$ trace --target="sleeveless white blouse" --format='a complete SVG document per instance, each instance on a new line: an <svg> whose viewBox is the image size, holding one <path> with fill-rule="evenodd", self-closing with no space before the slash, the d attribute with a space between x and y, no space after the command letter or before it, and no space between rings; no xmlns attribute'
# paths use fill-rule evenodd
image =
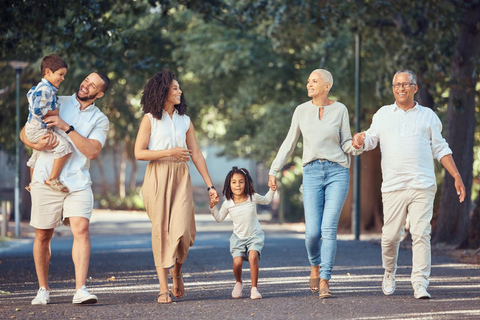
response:
<svg viewBox="0 0 480 320"><path fill-rule="evenodd" d="M186 134L190 125L190 118L186 115L179 115L177 110L175 110L171 118L167 111L163 111L162 118L161 120L154 118L152 114L148 113L151 124L151 130L148 148L150 150L165 150L177 147L187 148L186 139Z"/></svg>

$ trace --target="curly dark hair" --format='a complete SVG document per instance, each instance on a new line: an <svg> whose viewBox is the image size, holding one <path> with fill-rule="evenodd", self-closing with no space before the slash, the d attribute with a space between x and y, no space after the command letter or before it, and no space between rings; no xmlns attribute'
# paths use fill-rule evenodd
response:
<svg viewBox="0 0 480 320"><path fill-rule="evenodd" d="M231 171L227 174L224 185L223 194L226 198L227 200L231 200L233 198L233 194L231 190L230 184L231 182L232 176L236 173L242 174L245 179L245 187L244 194L248 196L252 199L252 197L255 193L256 191L255 190L253 181L247 169L243 168L239 168L235 166L233 166Z"/></svg>
<svg viewBox="0 0 480 320"><path fill-rule="evenodd" d="M156 73L147 83L142 94L141 103L143 106L143 111L146 113L150 113L157 119L162 119L162 113L164 108L164 104L167 99L171 84L175 78L174 73L170 70L165 68L160 72ZM182 91L180 104L174 106L180 115L185 115L187 108L187 104Z"/></svg>

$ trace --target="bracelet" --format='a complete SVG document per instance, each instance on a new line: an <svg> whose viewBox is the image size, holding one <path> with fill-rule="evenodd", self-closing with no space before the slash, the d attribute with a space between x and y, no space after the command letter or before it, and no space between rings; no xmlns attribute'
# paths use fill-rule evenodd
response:
<svg viewBox="0 0 480 320"><path fill-rule="evenodd" d="M215 187L213 185L209 187L208 186L207 191L209 191L212 189L215 189Z"/></svg>

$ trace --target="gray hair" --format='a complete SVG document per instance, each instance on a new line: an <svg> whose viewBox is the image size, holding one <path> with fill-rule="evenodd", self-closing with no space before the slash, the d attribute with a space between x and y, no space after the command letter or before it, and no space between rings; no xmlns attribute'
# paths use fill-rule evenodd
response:
<svg viewBox="0 0 480 320"><path fill-rule="evenodd" d="M328 71L324 69L315 69L315 70L311 72L315 72L320 75L325 82L331 84L331 87L333 87L333 78L332 74Z"/></svg>
<svg viewBox="0 0 480 320"><path fill-rule="evenodd" d="M417 83L417 79L416 74L412 71L408 69L402 69L398 71L397 71L394 76L392 80L392 85L394 84L395 78L398 74L405 73L409 75L410 81L412 83L416 85Z"/></svg>

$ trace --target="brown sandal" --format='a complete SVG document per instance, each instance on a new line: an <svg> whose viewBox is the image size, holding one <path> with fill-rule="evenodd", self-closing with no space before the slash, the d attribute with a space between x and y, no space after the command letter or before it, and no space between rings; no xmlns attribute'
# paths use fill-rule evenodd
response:
<svg viewBox="0 0 480 320"><path fill-rule="evenodd" d="M173 283L172 286L172 291L173 295L177 298L179 298L183 297L184 293L184 292L180 294L180 290L183 286L183 291L185 290L184 287L183 276L181 273L178 275L174 275L173 270L173 268L169 270L170 278L171 278ZM178 288L175 284L175 279L177 279L180 284Z"/></svg>
<svg viewBox="0 0 480 320"><path fill-rule="evenodd" d="M159 292L158 295L157 302L161 304L167 304L172 303L171 296L169 292ZM162 300L160 299L163 298Z"/></svg>
<svg viewBox="0 0 480 320"><path fill-rule="evenodd" d="M319 288L320 278L310 278L309 281L309 285L311 292L315 293L319 292Z"/></svg>
<svg viewBox="0 0 480 320"><path fill-rule="evenodd" d="M332 297L331 291L329 289L329 280L323 279L321 279L320 282L320 289L319 298L328 298Z"/></svg>
<svg viewBox="0 0 480 320"><path fill-rule="evenodd" d="M48 186L52 189L60 192L67 193L69 192L68 188L61 183L58 179L53 179L47 178L49 179L45 180L44 184Z"/></svg>

